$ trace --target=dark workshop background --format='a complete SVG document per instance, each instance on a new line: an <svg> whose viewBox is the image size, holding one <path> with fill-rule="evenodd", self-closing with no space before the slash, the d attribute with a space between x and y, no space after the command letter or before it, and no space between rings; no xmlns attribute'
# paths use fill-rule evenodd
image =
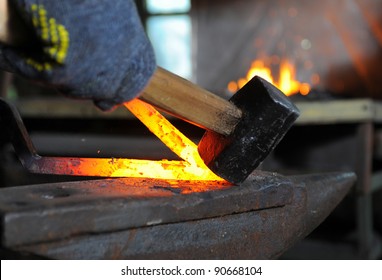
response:
<svg viewBox="0 0 382 280"><path fill-rule="evenodd" d="M382 0L324 0L318 1L296 0L208 0L136 1L147 32L155 48L158 64L225 98L230 96L227 86L230 81L236 81L245 76L254 60L263 60L277 79L280 62L285 58L294 65L297 80L311 85L311 93L307 96L296 94L291 97L303 110L304 114L275 151L262 165L262 169L287 174L301 174L336 171L356 171L358 178L355 188L324 224L282 258L329 258L381 258L382 214L382 172L381 168L382 150L382 107L380 103L382 92ZM125 110L117 110L111 114L100 113L90 103L68 100L53 92L6 73L0 73L0 94L17 104L38 151L43 154L90 156L149 158L175 158L172 154ZM3 145L1 155L0 185L4 187L57 180L56 177L33 176L26 174L12 154L8 145ZM173 120L184 133L197 142L202 134L201 130L177 120Z"/></svg>

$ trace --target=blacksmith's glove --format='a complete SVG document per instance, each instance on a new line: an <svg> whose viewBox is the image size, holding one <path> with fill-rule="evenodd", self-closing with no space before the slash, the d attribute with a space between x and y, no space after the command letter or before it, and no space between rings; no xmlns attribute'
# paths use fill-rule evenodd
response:
<svg viewBox="0 0 382 280"><path fill-rule="evenodd" d="M144 32L133 0L13 0L11 2L22 19L29 28L37 42L32 43L27 46L17 47L0 44L0 68L43 83L52 86L69 97L93 100L96 106L104 110L108 110L119 104L135 98L145 86L155 70L155 59L152 47Z"/></svg>

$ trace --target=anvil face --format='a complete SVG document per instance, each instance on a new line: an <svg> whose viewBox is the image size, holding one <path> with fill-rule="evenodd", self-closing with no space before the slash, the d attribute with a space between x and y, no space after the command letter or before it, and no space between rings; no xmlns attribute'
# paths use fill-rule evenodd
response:
<svg viewBox="0 0 382 280"><path fill-rule="evenodd" d="M65 259L159 258L163 259L178 258L184 259L217 258L254 258L263 259L276 258L320 224L341 200L355 181L355 175L351 173L332 173L328 174L284 177L278 174L257 171L241 184L234 186L215 184L206 185L180 181L127 178L58 183L7 188L0 190L0 212L2 219L2 247L10 250L26 252L43 257Z"/></svg>

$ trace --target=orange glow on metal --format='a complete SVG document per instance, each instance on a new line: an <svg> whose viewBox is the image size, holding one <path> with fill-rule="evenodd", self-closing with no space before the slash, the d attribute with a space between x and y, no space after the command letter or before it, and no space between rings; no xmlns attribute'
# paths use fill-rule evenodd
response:
<svg viewBox="0 0 382 280"><path fill-rule="evenodd" d="M302 83L296 80L295 77L296 74L294 65L287 60L283 60L280 62L279 73L279 78L277 82L272 74L271 68L266 66L263 61L259 60L254 60L245 78L241 78L237 81L230 81L227 87L230 92L234 93L241 88L250 80L256 75L261 77L274 85L280 89L284 94L288 96L299 93L303 95L307 95L310 91L310 85L307 83Z"/></svg>
<svg viewBox="0 0 382 280"><path fill-rule="evenodd" d="M165 161L166 173L174 172L176 179L185 180L204 180L225 181L210 171L201 158L197 150L197 145L185 136L154 108L150 105L137 99L131 101L124 104L141 122L169 148L184 161L177 162L177 164L171 166L171 161ZM161 175L162 171L158 170L155 175L149 177L154 178L161 178L170 179L165 174ZM148 161L146 174L151 172L153 164L156 165L155 161ZM134 177L134 174L125 175L124 171L119 174L121 175ZM159 163L159 165L163 165L163 163Z"/></svg>
<svg viewBox="0 0 382 280"><path fill-rule="evenodd" d="M199 181L206 180L223 181L219 177L207 176L208 172L202 173L195 172L193 167L187 161L165 160L158 160L158 161L134 159L118 158L81 158L59 157L42 157L40 160L36 160L35 164L28 169L32 172L47 174L73 175L80 176L113 177L151 178L163 179L186 180L197 180Z"/></svg>
<svg viewBox="0 0 382 280"><path fill-rule="evenodd" d="M165 183L165 187L177 188L183 194L210 191L230 187L232 184L224 180L207 180L196 174L191 173L186 170L190 165L184 161L173 161L163 160L157 161L130 159L118 158L120 159L110 158L91 158L49 157L36 157L31 165L27 167L29 172L41 174L72 175L79 176L112 177L126 177L128 186L144 187L151 186L160 186ZM105 186L109 185L105 182Z"/></svg>
<svg viewBox="0 0 382 280"><path fill-rule="evenodd" d="M35 173L85 176L108 177L154 178L157 179L176 180L191 181L195 182L210 181L218 182L224 185L229 183L222 179L209 170L200 157L195 144L177 129L164 117L150 105L136 99L124 104L135 116L139 119L168 147L183 160L148 160L117 158L81 158L59 157L41 157L36 155L32 164L28 165L28 170Z"/></svg>

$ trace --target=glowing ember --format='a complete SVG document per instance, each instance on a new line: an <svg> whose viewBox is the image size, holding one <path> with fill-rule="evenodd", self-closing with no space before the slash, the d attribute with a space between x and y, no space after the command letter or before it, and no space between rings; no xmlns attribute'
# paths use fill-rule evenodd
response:
<svg viewBox="0 0 382 280"><path fill-rule="evenodd" d="M300 93L303 95L307 95L310 91L310 85L307 83L302 83L296 80L295 79L295 68L290 62L286 60L282 60L280 64L279 75L279 79L277 82L273 77L270 68L265 66L263 62L259 60L255 60L252 64L245 78L242 78L237 81L231 81L228 85L228 90L233 93L241 88L250 80L255 76L259 76L278 87L284 94L288 96L293 94Z"/></svg>

